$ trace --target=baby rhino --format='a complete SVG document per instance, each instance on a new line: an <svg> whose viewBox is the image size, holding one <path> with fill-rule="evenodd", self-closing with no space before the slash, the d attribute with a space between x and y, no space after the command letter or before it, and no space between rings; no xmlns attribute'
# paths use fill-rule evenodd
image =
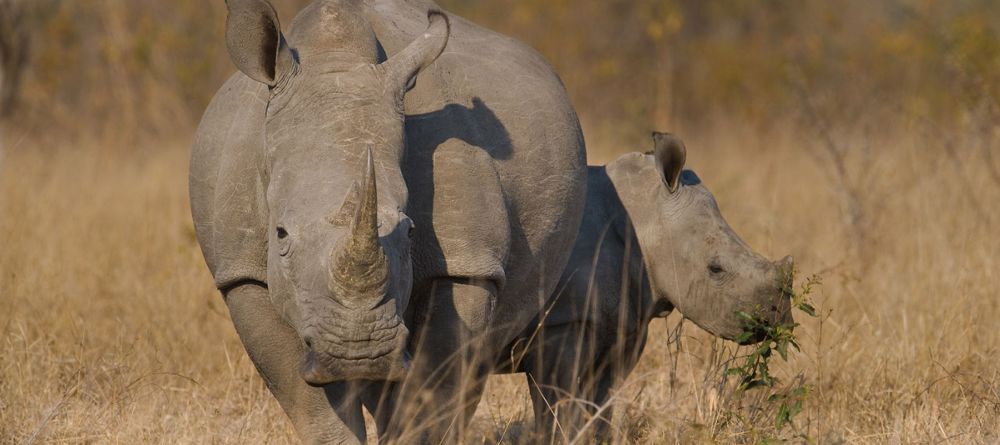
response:
<svg viewBox="0 0 1000 445"><path fill-rule="evenodd" d="M666 316L675 308L700 327L717 336L736 341L746 327L738 312L745 312L773 324L791 323L789 295L793 262L790 256L776 263L753 251L725 222L712 195L692 170L683 170L687 152L681 139L666 133L652 133L656 148L649 154L627 153L606 166L589 167L586 210L570 261L548 311L540 316L539 330L525 334L523 344L529 345L517 369L528 374L541 443L572 440L588 425L597 427L589 434L606 435L611 412L602 408L613 385L624 380L639 358L645 342L647 327L652 318Z"/></svg>

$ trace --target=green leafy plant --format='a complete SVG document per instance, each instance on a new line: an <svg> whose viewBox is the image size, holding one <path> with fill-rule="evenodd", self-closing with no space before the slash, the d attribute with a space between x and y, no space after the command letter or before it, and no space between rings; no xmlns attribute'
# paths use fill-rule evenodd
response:
<svg viewBox="0 0 1000 445"><path fill-rule="evenodd" d="M778 390L779 379L771 374L771 361L776 354L784 361L788 360L789 348L799 351L800 347L794 331L799 324L792 322L774 325L764 318L745 312L737 312L738 316L744 321L744 332L736 339L740 343L745 343L755 340L760 340L747 355L736 357L738 365L727 368L725 376L737 378L736 392L744 394L754 390L771 392L764 400L764 405L756 408L764 410L773 410L774 428L779 433L792 423L797 415L802 412L804 403L813 388L799 379L794 385ZM804 282L797 293L791 288L783 289L786 294L791 295L791 307L810 317L817 317L817 311L808 298L822 282L820 276L814 274ZM773 443L779 439L765 436L759 438L759 443Z"/></svg>

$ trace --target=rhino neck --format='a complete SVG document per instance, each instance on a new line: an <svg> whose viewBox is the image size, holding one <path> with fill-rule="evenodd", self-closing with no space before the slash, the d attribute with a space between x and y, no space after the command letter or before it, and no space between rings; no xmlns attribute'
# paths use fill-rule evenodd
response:
<svg viewBox="0 0 1000 445"><path fill-rule="evenodd" d="M664 292L665 287L661 284L656 283L655 277L649 275L650 271L658 270L664 257L670 253L664 247L664 239L669 237L661 213L659 202L665 199L661 194L666 193L659 175L651 163L642 161L643 155L636 153L620 158L608 166L607 176L614 193L607 194L615 200L616 208L625 215L619 226L624 239L633 244L631 260L642 268L630 268L630 278L641 285L642 313L647 323L653 317L665 315L673 310L669 295Z"/></svg>
<svg viewBox="0 0 1000 445"><path fill-rule="evenodd" d="M660 306L652 295L643 249L635 227L611 177L605 167L590 167L588 171L588 191L586 215L596 215L602 222L601 226L608 225L608 235L603 242L615 244L611 247L616 252L621 252L621 257L616 257L616 263L609 266L615 269L612 276L620 277L621 290L617 295L624 295L626 299L616 306L621 315L626 315L627 329L631 332L643 332L649 320L662 311L656 308Z"/></svg>

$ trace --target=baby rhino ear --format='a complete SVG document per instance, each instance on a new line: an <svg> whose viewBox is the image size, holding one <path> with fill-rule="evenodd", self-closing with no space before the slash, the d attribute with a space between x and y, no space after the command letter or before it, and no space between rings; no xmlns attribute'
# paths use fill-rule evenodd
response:
<svg viewBox="0 0 1000 445"><path fill-rule="evenodd" d="M671 193L675 192L679 186L681 174L686 161L686 149L682 140L671 133L652 132L652 136L654 141L654 154L658 169L664 182Z"/></svg>

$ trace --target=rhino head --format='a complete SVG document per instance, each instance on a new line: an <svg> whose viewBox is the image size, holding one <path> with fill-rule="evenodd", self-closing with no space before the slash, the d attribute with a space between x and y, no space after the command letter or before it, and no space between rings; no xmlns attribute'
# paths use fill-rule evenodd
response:
<svg viewBox="0 0 1000 445"><path fill-rule="evenodd" d="M319 385L342 380L395 380L403 377L409 360L406 345L409 333L402 319L412 283L410 241L413 223L406 214L407 189L399 166L405 149L403 97L418 73L442 53L449 35L448 19L440 12L431 11L427 31L395 56L380 62L380 49L361 0L325 0L312 3L295 20L288 38L282 34L274 8L265 0L229 0L226 40L232 62L248 77L269 87L265 127L267 202L269 218L268 285L273 300L302 339L305 352L300 373L309 384Z"/></svg>
<svg viewBox="0 0 1000 445"><path fill-rule="evenodd" d="M646 265L656 307L676 307L683 315L714 335L733 340L738 339L750 326L740 312L772 325L791 323L789 290L791 286L793 263L791 256L775 263L753 251L732 229L724 219L713 196L692 171L683 169L686 159L686 148L680 139L669 133L652 133L656 149L650 154L635 153L622 156L607 166L607 171L630 218ZM741 340L760 341L760 336Z"/></svg>

